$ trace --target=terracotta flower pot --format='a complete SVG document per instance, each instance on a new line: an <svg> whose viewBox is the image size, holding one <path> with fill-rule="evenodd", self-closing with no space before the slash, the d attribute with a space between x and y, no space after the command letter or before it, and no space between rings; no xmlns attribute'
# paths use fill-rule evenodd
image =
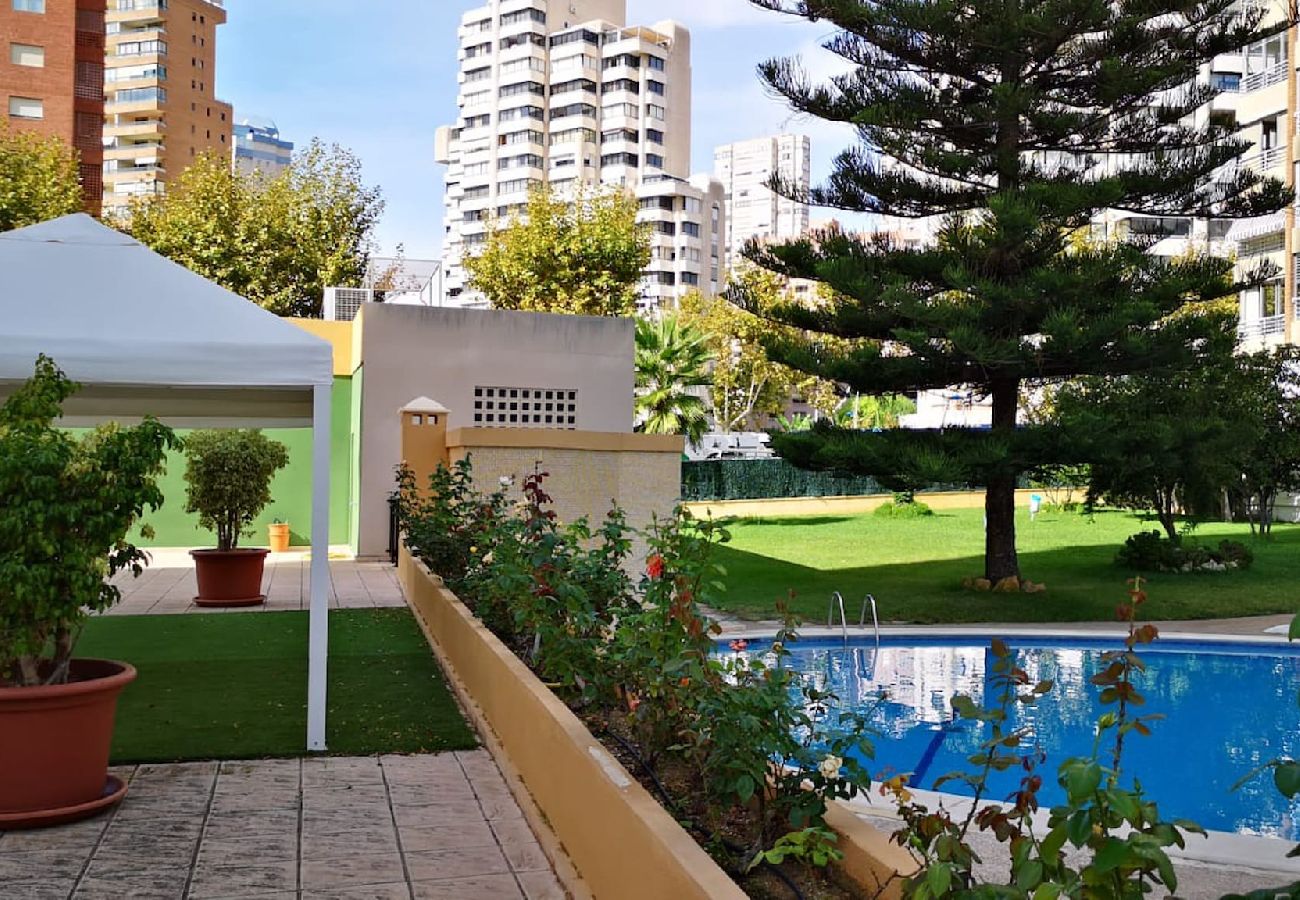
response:
<svg viewBox="0 0 1300 900"><path fill-rule="evenodd" d="M270 550L273 552L284 552L288 550L290 546L290 527L288 523L272 523L268 525Z"/></svg>
<svg viewBox="0 0 1300 900"><path fill-rule="evenodd" d="M198 594L194 599L197 605L207 607L235 607L261 605L266 599L261 590L265 559L271 551L257 548L241 549L226 551L212 549L189 551L195 563Z"/></svg>
<svg viewBox="0 0 1300 900"><path fill-rule="evenodd" d="M48 826L85 818L114 805L126 794L126 783L107 774L117 700L122 689L136 677L136 670L128 664L104 660L73 660L68 684L34 687L0 687L0 830Z"/></svg>

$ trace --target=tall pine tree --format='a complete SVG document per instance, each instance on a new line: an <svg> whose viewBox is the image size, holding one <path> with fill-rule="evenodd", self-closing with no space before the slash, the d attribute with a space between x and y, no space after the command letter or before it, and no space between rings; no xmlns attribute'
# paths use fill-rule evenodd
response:
<svg viewBox="0 0 1300 900"><path fill-rule="evenodd" d="M1210 309L1185 315L1187 304L1221 298L1237 290L1230 261L1195 254L1159 259L1138 243L1089 244L1073 237L1107 208L1161 216L1233 218L1268 214L1286 206L1284 186L1234 162L1249 145L1205 113L1214 90L1196 82L1202 65L1282 29L1263 25L1259 7L1218 0L753 0L757 6L835 26L824 47L851 65L846 74L815 84L795 60L778 59L760 65L760 77L797 112L855 126L860 143L836 157L829 181L802 200L843 210L907 217L945 216L935 247L911 249L832 231L776 247L751 246L746 253L758 264L787 276L816 279L830 286L838 299L818 309L786 305L767 316L814 334L811 340L772 339L769 351L777 360L865 393L886 394L968 385L992 402L992 429L863 433L824 428L779 439L779 450L798 465L866 472L901 490L934 481L969 481L987 486L985 577L1019 576L1014 520L1016 481L1041 464L1070 457L1069 436L1050 429L1016 427L1021 395L1033 381L1188 368L1209 354L1232 352L1233 316ZM799 192L778 182L772 187L790 197ZM818 334L854 342L823 341Z"/></svg>

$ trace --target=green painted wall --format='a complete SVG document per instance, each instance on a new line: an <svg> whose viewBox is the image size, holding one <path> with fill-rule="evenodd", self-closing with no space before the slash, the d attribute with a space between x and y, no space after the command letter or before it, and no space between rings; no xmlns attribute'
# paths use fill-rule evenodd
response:
<svg viewBox="0 0 1300 900"><path fill-rule="evenodd" d="M290 463L275 476L271 486L272 502L253 525L254 533L240 542L246 546L267 546L267 526L275 517L290 523L293 546L306 546L310 544L312 466L311 461L312 430L308 428L293 429L265 429L267 435L285 444L289 451ZM353 482L353 383L349 377L336 377L332 393L331 452L330 544L351 544L351 493ZM196 515L184 512L186 491L183 477L185 466L184 454L175 454L169 460L161 485L166 501L161 509L145 518L157 534L152 540L137 539L141 546L168 547L199 547L215 544L215 535L198 527ZM189 431L177 430L182 437Z"/></svg>
<svg viewBox="0 0 1300 900"><path fill-rule="evenodd" d="M362 424L361 408L363 393L364 366L357 368L353 375L351 389L351 406L349 412L349 442L350 464L348 488L348 507L346 513L350 548L354 554L358 551L359 522L360 462L360 436Z"/></svg>

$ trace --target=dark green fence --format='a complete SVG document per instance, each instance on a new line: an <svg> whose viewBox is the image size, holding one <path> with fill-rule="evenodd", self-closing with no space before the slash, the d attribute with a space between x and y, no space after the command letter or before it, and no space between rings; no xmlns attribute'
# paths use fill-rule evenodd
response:
<svg viewBox="0 0 1300 900"><path fill-rule="evenodd" d="M685 501L705 501L799 497L847 496L886 493L874 479L864 476L850 476L799 469L782 459L731 459L724 460L682 461L682 496Z"/></svg>

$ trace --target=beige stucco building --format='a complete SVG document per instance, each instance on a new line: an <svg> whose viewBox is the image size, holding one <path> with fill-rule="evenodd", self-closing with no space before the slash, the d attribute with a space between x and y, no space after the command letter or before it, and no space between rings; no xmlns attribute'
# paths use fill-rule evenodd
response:
<svg viewBox="0 0 1300 900"><path fill-rule="evenodd" d="M105 107L104 212L121 212L133 196L164 192L167 181L175 178L200 155L211 150L229 159L232 139L232 106L215 98L217 28L228 20L223 0L109 0L104 78L107 101Z"/></svg>

